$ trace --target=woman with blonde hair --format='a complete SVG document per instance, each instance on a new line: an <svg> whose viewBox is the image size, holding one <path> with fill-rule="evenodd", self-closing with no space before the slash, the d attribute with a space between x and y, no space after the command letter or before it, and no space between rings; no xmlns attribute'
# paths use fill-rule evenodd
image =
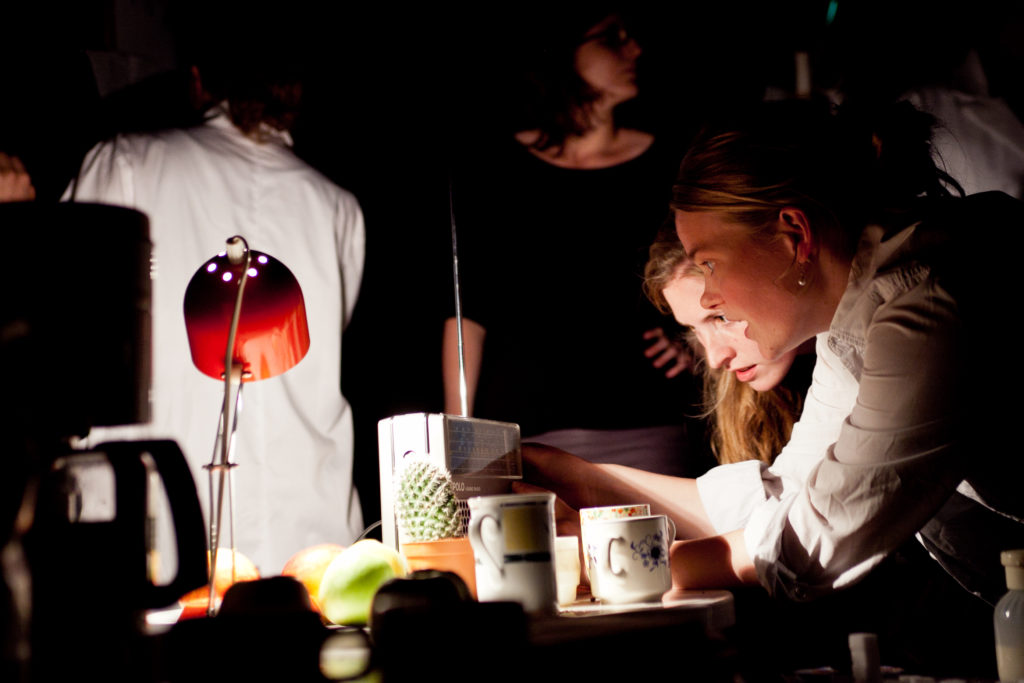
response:
<svg viewBox="0 0 1024 683"><path fill-rule="evenodd" d="M719 464L756 460L770 464L788 441L794 424L799 417L805 392L810 383L810 369L813 364L813 348L805 347L770 362L760 357L755 343L743 336L744 325L733 323L700 307L699 301L703 272L687 255L672 226L661 231L650 248L644 274L644 290L650 300L662 313L675 315L677 322L689 329L688 338L703 349L705 417L709 418L711 448Z"/></svg>
<svg viewBox="0 0 1024 683"><path fill-rule="evenodd" d="M999 551L1024 546L1024 464L1015 445L1020 402L1008 385L1016 353L1000 327L1015 308L1024 213L1021 203L999 192L954 198L947 177L934 166L929 143L934 119L905 104L879 112L833 111L812 102L773 103L699 135L684 158L673 194L677 233L685 250L705 275L700 305L727 320L741 320L764 358L773 359L816 339L816 365L802 415L783 450L769 468L751 461L719 466L696 480L642 476L623 470L581 468L562 454L530 449L524 452L530 475L571 503L634 497L674 516L681 539L670 550L674 595L688 589L757 586L789 620L743 618L755 638L770 635L772 648L793 650L804 666L824 663L806 639L829 634L831 645L846 645L837 637L853 631L875 631L886 662L913 668L914 673L993 678L992 605L1005 590ZM916 552L902 572L901 555Z"/></svg>

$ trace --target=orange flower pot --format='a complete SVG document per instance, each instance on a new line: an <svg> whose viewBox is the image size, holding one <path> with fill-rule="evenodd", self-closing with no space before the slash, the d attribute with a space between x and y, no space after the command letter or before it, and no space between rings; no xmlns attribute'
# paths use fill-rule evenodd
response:
<svg viewBox="0 0 1024 683"><path fill-rule="evenodd" d="M401 543L401 551L408 561L410 571L429 569L454 572L465 582L473 598L477 597L476 588L474 556L468 537L460 537L418 542Z"/></svg>

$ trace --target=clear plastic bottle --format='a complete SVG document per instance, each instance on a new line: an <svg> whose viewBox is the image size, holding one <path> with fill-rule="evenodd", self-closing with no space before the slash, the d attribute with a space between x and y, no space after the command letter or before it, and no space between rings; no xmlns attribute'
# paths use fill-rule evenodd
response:
<svg viewBox="0 0 1024 683"><path fill-rule="evenodd" d="M1024 549L1003 551L1000 556L1001 562L1005 568L1008 591L995 606L994 619L997 664L1000 681L1015 681L1024 680Z"/></svg>

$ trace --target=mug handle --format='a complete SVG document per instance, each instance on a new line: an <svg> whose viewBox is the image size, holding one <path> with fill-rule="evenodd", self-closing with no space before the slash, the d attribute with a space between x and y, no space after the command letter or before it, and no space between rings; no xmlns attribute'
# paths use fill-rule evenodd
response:
<svg viewBox="0 0 1024 683"><path fill-rule="evenodd" d="M625 572L625 570L621 568L617 569L612 566L611 559L611 553L612 545L616 542L626 543L626 538L619 536L608 540L606 547L605 559L605 563L610 573L614 576L622 576Z"/></svg>
<svg viewBox="0 0 1024 683"><path fill-rule="evenodd" d="M669 526L670 530L669 535L667 539L667 546L671 546L676 539L677 528L672 518L666 515L666 520Z"/></svg>
<svg viewBox="0 0 1024 683"><path fill-rule="evenodd" d="M484 557L500 575L504 577L504 568L503 563L499 563L491 553L483 539L481 529L484 522L489 519L497 525L499 532L501 529L501 525L497 518L490 514L486 514L471 519L469 530L470 543L474 550L474 555L482 561ZM476 549L479 548L481 552L477 554Z"/></svg>

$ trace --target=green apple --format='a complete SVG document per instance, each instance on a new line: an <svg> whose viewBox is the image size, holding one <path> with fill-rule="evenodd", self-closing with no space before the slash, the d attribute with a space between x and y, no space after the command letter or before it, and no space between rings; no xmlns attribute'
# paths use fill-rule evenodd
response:
<svg viewBox="0 0 1024 683"><path fill-rule="evenodd" d="M320 584L318 598L323 616L335 624L360 625L367 623L373 598L380 586L392 578L405 576L408 572L406 560L400 553L376 540L364 539L353 544L337 555L327 567Z"/></svg>

